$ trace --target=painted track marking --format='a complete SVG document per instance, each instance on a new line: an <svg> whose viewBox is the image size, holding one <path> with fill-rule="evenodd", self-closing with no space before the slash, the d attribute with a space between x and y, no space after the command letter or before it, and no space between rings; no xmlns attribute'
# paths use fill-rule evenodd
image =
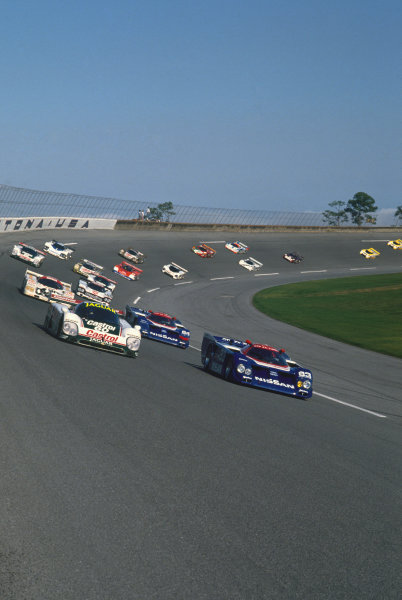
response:
<svg viewBox="0 0 402 600"><path fill-rule="evenodd" d="M320 393L313 391L313 394L317 395L334 402L353 408L380 418L387 418L386 415L370 410L359 407L353 404L348 403Z"/></svg>

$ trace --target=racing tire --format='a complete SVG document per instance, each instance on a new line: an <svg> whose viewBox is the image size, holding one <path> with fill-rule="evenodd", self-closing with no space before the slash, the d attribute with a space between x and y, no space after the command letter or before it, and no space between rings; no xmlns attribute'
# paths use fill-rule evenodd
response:
<svg viewBox="0 0 402 600"><path fill-rule="evenodd" d="M206 355L204 361L204 368L206 371L210 371L210 364L213 358L214 353L214 349L212 345L209 345L207 349Z"/></svg>
<svg viewBox="0 0 402 600"><path fill-rule="evenodd" d="M231 379L232 364L232 360L227 358L225 361L223 365L222 372L222 376L226 381L230 381Z"/></svg>

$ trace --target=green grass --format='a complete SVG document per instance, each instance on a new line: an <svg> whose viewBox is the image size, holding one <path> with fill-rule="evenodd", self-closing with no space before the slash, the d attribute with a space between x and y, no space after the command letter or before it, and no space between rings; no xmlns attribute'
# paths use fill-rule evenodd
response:
<svg viewBox="0 0 402 600"><path fill-rule="evenodd" d="M382 275L362 276L284 285L259 291L253 298L253 304L258 310L271 317L309 331L353 345L402 358L402 274L388 274Z"/></svg>

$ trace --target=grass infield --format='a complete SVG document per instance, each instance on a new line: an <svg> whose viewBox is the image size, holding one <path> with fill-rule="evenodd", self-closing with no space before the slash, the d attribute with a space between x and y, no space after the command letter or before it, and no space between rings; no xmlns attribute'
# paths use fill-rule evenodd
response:
<svg viewBox="0 0 402 600"><path fill-rule="evenodd" d="M309 331L353 345L397 357L402 359L402 274L397 274L361 276L284 285L259 291L253 298L253 304L258 310L271 317Z"/></svg>

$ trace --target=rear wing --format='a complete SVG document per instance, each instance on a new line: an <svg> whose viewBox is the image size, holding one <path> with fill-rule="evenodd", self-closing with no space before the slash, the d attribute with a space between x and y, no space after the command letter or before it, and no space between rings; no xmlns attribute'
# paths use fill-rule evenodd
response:
<svg viewBox="0 0 402 600"><path fill-rule="evenodd" d="M245 244L239 241L234 242L244 249L248 250L248 246Z"/></svg>
<svg viewBox="0 0 402 600"><path fill-rule="evenodd" d="M251 261L256 265L259 267L262 267L263 265L263 263L252 257L249 257L247 260Z"/></svg>
<svg viewBox="0 0 402 600"><path fill-rule="evenodd" d="M202 243L201 245L208 250L214 253L215 255L216 251L216 250L207 245L208 244Z"/></svg>
<svg viewBox="0 0 402 600"><path fill-rule="evenodd" d="M169 263L171 264L180 270L186 273L188 272L188 270L173 262Z"/></svg>

